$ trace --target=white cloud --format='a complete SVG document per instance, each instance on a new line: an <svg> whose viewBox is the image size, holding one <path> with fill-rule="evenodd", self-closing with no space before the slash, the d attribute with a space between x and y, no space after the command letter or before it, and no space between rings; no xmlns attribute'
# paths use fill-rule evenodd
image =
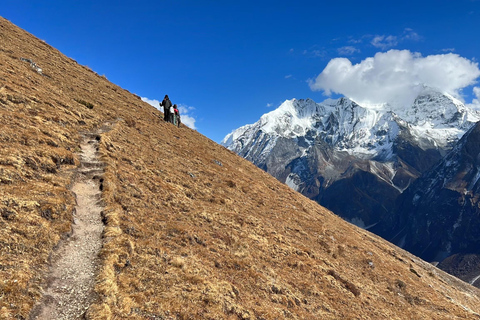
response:
<svg viewBox="0 0 480 320"><path fill-rule="evenodd" d="M480 87L474 87L473 90L474 95L475 95L477 103L480 99Z"/></svg>
<svg viewBox="0 0 480 320"><path fill-rule="evenodd" d="M476 79L480 76L480 71L477 63L452 53L422 57L420 53L413 53L407 50L391 50L383 53L377 53L374 57L370 57L354 65L346 58L336 58L331 60L317 78L309 81L310 88L315 91L324 91L327 96L334 92L348 97L360 103L369 104L380 104L388 102L392 104L409 105L424 85L449 93L460 98L460 91L464 88L474 84Z"/></svg>
<svg viewBox="0 0 480 320"><path fill-rule="evenodd" d="M371 44L375 47L385 50L389 48L395 47L398 43L397 37L392 35L387 36L383 35L377 35L372 39Z"/></svg>
<svg viewBox="0 0 480 320"><path fill-rule="evenodd" d="M160 106L159 105L160 101L156 100L157 99L152 100L145 97L142 97L141 100L148 103L149 104L160 110Z"/></svg>
<svg viewBox="0 0 480 320"><path fill-rule="evenodd" d="M422 40L422 37L412 29L410 28L405 28L402 36L401 39L402 40L418 41Z"/></svg>
<svg viewBox="0 0 480 320"><path fill-rule="evenodd" d="M468 106L473 107L477 109L480 109L480 87L474 87L473 89L473 93L475 97L472 102L472 103Z"/></svg>
<svg viewBox="0 0 480 320"><path fill-rule="evenodd" d="M359 44L363 42L363 39L361 39L350 38L348 41L348 43L357 44ZM364 38L366 36L362 37Z"/></svg>
<svg viewBox="0 0 480 320"><path fill-rule="evenodd" d="M303 54L307 56L309 56L317 58L322 58L328 55L327 51L323 48L321 48L315 45L308 49L303 50Z"/></svg>
<svg viewBox="0 0 480 320"><path fill-rule="evenodd" d="M446 49L442 49L441 52L455 52L455 48L444 48Z"/></svg>
<svg viewBox="0 0 480 320"><path fill-rule="evenodd" d="M401 42L408 41L412 41L417 42L422 40L422 36L421 36L412 29L410 28L405 28L402 34L397 35L378 35L374 36L370 43L375 47L380 49L385 50L395 47Z"/></svg>
<svg viewBox="0 0 480 320"><path fill-rule="evenodd" d="M345 46L343 47L337 49L337 50L339 54L344 56L351 55L356 54L354 53L360 52L360 50L352 46Z"/></svg>
<svg viewBox="0 0 480 320"><path fill-rule="evenodd" d="M180 104L179 103L178 107L180 114L182 123L192 129L196 130L195 124L196 120L191 114L191 112L196 108L188 106ZM160 104L159 106L160 101L155 99L150 99L142 96L141 100L148 103L154 107L158 109L163 112L163 108L160 108Z"/></svg>
<svg viewBox="0 0 480 320"><path fill-rule="evenodd" d="M192 129L196 130L195 124L196 120L192 115L191 117L191 112L196 108L180 104L179 103L178 107L182 123Z"/></svg>

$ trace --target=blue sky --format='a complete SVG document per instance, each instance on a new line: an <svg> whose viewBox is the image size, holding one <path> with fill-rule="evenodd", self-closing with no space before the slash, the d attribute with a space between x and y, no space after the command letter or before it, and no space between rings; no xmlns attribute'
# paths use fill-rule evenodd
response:
<svg viewBox="0 0 480 320"><path fill-rule="evenodd" d="M167 93L173 102L183 107L181 111L191 127L215 141L220 142L226 134L243 125L256 122L262 114L269 112L288 99L310 98L318 102L325 100L328 92L333 97L346 95L358 100L376 102L385 98L375 93L382 92L402 96L406 91L395 91L399 81L406 85L401 90L408 90L422 80L459 96L469 104L477 104L480 91L478 62L480 58L480 4L480 0L396 1L227 1L181 1L136 1L2 0L0 15L39 38L118 85L150 101L159 100Z"/></svg>

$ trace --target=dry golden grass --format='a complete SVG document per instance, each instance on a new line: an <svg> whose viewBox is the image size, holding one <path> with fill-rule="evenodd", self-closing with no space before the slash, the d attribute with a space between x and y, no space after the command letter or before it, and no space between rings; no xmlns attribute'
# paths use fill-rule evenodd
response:
<svg viewBox="0 0 480 320"><path fill-rule="evenodd" d="M0 214L0 319L26 319L34 303L40 296L41 277L48 264L48 257L61 238L67 236L70 229L75 199L69 188L78 160L79 133L92 131L108 122L113 128L100 136L100 154L105 166L102 197L105 205L103 216L106 225L96 290L100 298L89 310L88 319L479 319L480 307L479 291L375 236L345 222L317 204L293 191L253 165L187 127L177 128L161 120L161 114L136 96L116 86L0 17ZM37 74L21 57L32 60L43 69L43 75Z"/></svg>

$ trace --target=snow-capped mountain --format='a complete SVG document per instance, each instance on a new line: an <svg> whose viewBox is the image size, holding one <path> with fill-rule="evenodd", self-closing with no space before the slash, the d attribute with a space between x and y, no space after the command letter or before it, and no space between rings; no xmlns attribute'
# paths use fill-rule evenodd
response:
<svg viewBox="0 0 480 320"><path fill-rule="evenodd" d="M291 187L323 205L347 220L380 235L391 238L399 224L399 218L393 214L397 199L415 180L441 160L480 118L480 113L465 106L462 102L447 94L426 87L408 108L401 108L387 104L379 105L360 105L350 99L344 98L317 103L311 100L287 100L279 108L262 116L256 123L244 126L227 135L223 141L223 145L249 160Z"/></svg>
<svg viewBox="0 0 480 320"><path fill-rule="evenodd" d="M337 149L357 155L377 156L392 148L392 142L399 133L399 127L407 127L418 140L427 147L434 145L444 147L459 139L472 124L480 120L480 112L468 109L463 103L449 95L426 89L419 95L410 108L401 109L397 108L391 108L388 104L368 106L361 106L345 97L338 100L329 99L321 103L316 103L310 99L304 100L287 100L277 109L264 115L254 124L244 126L235 130L224 138L222 144L232 150L241 151L247 145L257 142L265 136L269 136L271 140L268 146L273 146L276 138L280 137L293 139L307 136L312 131L323 138ZM262 152L267 154L270 150L266 145Z"/></svg>
<svg viewBox="0 0 480 320"><path fill-rule="evenodd" d="M390 107L389 105L361 106L351 100L344 98L316 103L311 100L287 100L277 109L264 115L254 124L243 126L226 136L222 144L285 182L298 191L303 192L307 186L302 176L308 179L309 175L304 175L298 165L304 166L302 159L312 158L316 146L322 145L322 153L327 151L335 157L321 160L317 169L322 171L322 166L327 171L327 165L350 157L370 168L366 169L401 191L409 184L401 179L394 179L398 170L408 165L415 169L414 176L426 169L446 153L474 122L480 120L480 114L476 111L470 110L459 101L451 96L426 88L417 98L411 107L403 109ZM334 165L336 173L324 175L331 183L345 173L344 169ZM422 151L428 151L427 159L414 160ZM283 177L286 168L296 162L288 176ZM405 163L399 162L399 155ZM406 140L410 146L404 145Z"/></svg>

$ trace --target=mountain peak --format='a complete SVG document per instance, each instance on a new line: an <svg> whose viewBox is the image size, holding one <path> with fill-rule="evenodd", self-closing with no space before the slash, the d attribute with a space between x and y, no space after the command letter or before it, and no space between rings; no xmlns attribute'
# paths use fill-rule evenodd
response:
<svg viewBox="0 0 480 320"><path fill-rule="evenodd" d="M314 136L324 136L338 150L342 150L353 154L358 153L369 154L373 157L383 154L391 147L401 127L408 127L413 137L420 141L428 140L431 145L446 146L459 139L472 124L480 119L480 113L475 110L469 109L458 100L447 94L441 93L430 88L425 88L417 97L411 107L407 109L399 109L393 108L389 105L363 106L345 97L334 100L329 99L321 103L317 103L310 99L298 99L287 100L276 109L263 115L258 122L235 130L224 138L222 144L235 151L239 150L250 143L252 137L259 138L254 134L261 131L263 135L273 139L282 138L296 138L306 136L308 132L315 132ZM236 143L237 140L242 140L241 144Z"/></svg>

